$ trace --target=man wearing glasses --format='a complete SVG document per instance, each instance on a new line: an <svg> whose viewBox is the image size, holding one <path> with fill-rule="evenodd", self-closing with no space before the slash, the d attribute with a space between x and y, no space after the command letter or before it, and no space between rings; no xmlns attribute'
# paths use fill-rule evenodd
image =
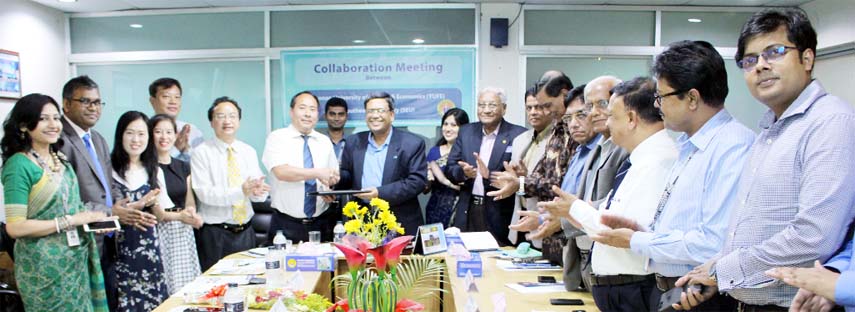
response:
<svg viewBox="0 0 855 312"><path fill-rule="evenodd" d="M197 199L197 211L204 220L204 224L197 233L196 238L201 270L205 271L225 256L233 253L250 249L256 246L255 233L250 224L253 215L252 202L262 202L267 199L270 188L264 181L265 177L260 170L256 149L237 138L241 120L241 109L236 100L224 96L216 99L210 107L207 116L215 135L212 139L207 140L194 149L191 159L191 170L193 174L192 187Z"/></svg>
<svg viewBox="0 0 855 312"><path fill-rule="evenodd" d="M795 288L764 274L767 270L782 266L811 267L815 261L825 262L836 252L846 237L847 228L855 215L855 197L851 191L855 176L855 109L843 100L827 93L819 82L812 79L817 41L815 32L805 13L796 9L769 9L753 14L742 28L735 56L751 95L769 108L760 121L761 131L749 151L736 192L736 201L722 250L709 261L686 274L675 285L700 284L707 286L707 291L684 293L679 308L691 308L708 299L719 290L739 301L740 311L785 311L791 304L806 309L829 310L833 304L827 299Z"/></svg>
<svg viewBox="0 0 855 312"><path fill-rule="evenodd" d="M485 195L489 192L497 189L490 184L490 171L505 171L503 163L511 160L512 149L511 144L516 137L527 130L522 127L509 123L504 118L507 98L503 89L494 87L486 87L478 92L477 113L479 122L470 123L460 127L459 134L449 154L445 175L454 183L462 183L460 195L452 224L465 232L489 231L501 246L512 244L508 238L510 222L514 207L514 196L496 200Z"/></svg>
<svg viewBox="0 0 855 312"><path fill-rule="evenodd" d="M425 144L423 139L403 129L395 129L391 126L395 118L394 99L386 92L370 94L364 103L366 121L369 131L361 132L347 137L341 158L340 171L340 179L335 189L350 190L363 190L368 192L354 195L367 203L374 198L386 200L404 229L406 235L415 235L418 227L424 223L421 207L417 197L425 188L427 181L427 164L425 158Z"/></svg>
<svg viewBox="0 0 855 312"><path fill-rule="evenodd" d="M724 106L728 90L724 61L711 44L703 41L679 41L671 44L668 49L657 56L652 71L657 80L657 88L654 105L660 109L667 129L682 133L678 138L679 158L671 169L658 202L653 220L650 224L639 224L626 218L611 216L602 222L613 229L600 232L596 241L613 247L630 249L648 259L648 270L656 274L657 287L650 301L655 304L663 293L674 288L676 280L694 267L707 261L721 249L732 210L736 203L736 188L748 150L754 139L754 133L731 116ZM733 311L736 304L731 297L720 295L695 308L696 311Z"/></svg>
<svg viewBox="0 0 855 312"><path fill-rule="evenodd" d="M93 128L100 118L102 110L105 104L101 99L98 86L92 79L84 75L69 80L63 87L63 111L61 139L65 142L61 150L68 160L78 177L80 197L87 209L99 211L118 216L120 222L129 226L136 224L143 226L153 226L156 219L154 215L129 208L114 201L121 196L118 190L112 186L112 167L110 159L110 148L101 134ZM108 305L114 311L117 303L115 271L115 241L111 235L107 236L99 234L96 237L107 294Z"/></svg>

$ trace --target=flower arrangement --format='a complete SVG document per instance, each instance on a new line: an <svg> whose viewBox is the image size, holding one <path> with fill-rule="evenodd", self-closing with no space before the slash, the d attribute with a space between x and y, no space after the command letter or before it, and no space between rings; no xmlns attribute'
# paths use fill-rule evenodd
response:
<svg viewBox="0 0 855 312"><path fill-rule="evenodd" d="M352 219L344 224L345 230L347 234L352 234L367 239L370 244L374 246L378 246L383 244L385 239L392 237L392 233L404 234L404 230L397 221L396 217L390 210L389 204L384 200L377 198L373 198L370 202L370 206L376 208L369 212L369 207L360 207L357 203L352 201L347 203L343 209L343 214L347 217Z"/></svg>
<svg viewBox="0 0 855 312"><path fill-rule="evenodd" d="M355 202L348 202L343 209L343 214L351 219L345 223L346 234L343 244L333 243L337 248L343 252L347 261L350 274L337 276L334 280L338 285L347 286L347 297L330 307L327 312L340 311L385 312L420 311L425 307L415 301L444 290L435 286L444 268L438 260L430 258L414 258L405 263L400 262L400 254L414 236L397 236L405 232L390 209L387 201L375 197L369 202L370 207L361 207ZM369 254L374 257L375 267L366 267L366 261Z"/></svg>

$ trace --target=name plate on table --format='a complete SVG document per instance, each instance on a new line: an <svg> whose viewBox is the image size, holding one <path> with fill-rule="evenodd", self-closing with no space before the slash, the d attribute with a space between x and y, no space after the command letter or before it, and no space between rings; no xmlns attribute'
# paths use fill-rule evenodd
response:
<svg viewBox="0 0 855 312"><path fill-rule="evenodd" d="M457 263L457 277L464 277L469 270L473 277L481 277L483 273L483 267L481 258L478 253L471 253L471 258L468 260L463 260L458 258Z"/></svg>
<svg viewBox="0 0 855 312"><path fill-rule="evenodd" d="M335 267L335 254L324 254L322 255L286 255L285 260L286 265L285 266L286 271L334 271Z"/></svg>

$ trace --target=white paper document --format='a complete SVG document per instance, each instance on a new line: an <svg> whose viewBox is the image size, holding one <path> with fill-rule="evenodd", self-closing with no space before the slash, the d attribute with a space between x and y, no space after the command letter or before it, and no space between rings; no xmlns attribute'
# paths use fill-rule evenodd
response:
<svg viewBox="0 0 855 312"><path fill-rule="evenodd" d="M505 286L523 294L546 293L565 293L566 291L563 282L559 283L547 283L525 282L520 282L516 283L509 283Z"/></svg>
<svg viewBox="0 0 855 312"><path fill-rule="evenodd" d="M467 250L472 251L482 251L497 250L499 249L499 245L490 232L466 232L460 233L460 238Z"/></svg>

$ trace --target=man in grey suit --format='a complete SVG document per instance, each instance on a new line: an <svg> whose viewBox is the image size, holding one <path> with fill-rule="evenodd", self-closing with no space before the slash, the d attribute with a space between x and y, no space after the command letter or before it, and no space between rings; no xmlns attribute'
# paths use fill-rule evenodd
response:
<svg viewBox="0 0 855 312"><path fill-rule="evenodd" d="M613 76L600 76L589 82L586 86L584 94L585 105L590 109L589 122L595 132L601 135L601 141L593 151L584 167L577 194L580 199L593 202L595 206L606 197L613 186L615 177L620 166L629 156L628 152L614 143L611 139L611 134L606 124L610 92L621 80ZM561 227L569 239L575 237L576 247L569 243L565 251L565 264L564 269L565 279L572 279L580 273L586 288L590 289L590 279L591 271L589 257L593 243L587 235L583 235L566 220L561 220Z"/></svg>
<svg viewBox="0 0 855 312"><path fill-rule="evenodd" d="M104 103L101 99L97 84L86 75L70 79L63 88L63 129L61 137L65 144L61 149L76 173L79 185L80 197L87 209L104 212L109 215L116 215L122 223L129 225L153 225L156 219L150 214L124 207L128 200L113 201L120 196L118 189L113 186L109 147L105 139L96 131L92 129L99 119ZM115 243L111 233L106 235L96 235L104 275L109 307L111 311L115 310L117 302L116 284L114 267L116 254Z"/></svg>

